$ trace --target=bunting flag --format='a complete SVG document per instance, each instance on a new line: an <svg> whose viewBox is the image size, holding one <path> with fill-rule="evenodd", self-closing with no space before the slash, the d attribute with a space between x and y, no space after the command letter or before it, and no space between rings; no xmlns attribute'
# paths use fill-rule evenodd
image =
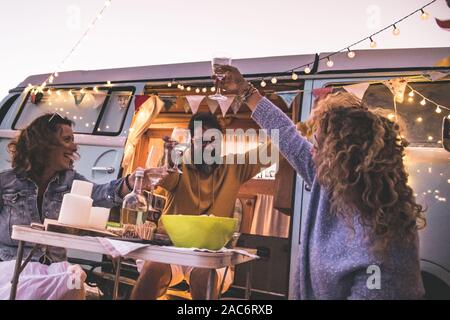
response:
<svg viewBox="0 0 450 320"><path fill-rule="evenodd" d="M290 109L293 103L293 102L299 93L296 89L295 91L285 91L277 92L276 95L280 97L286 105L288 109Z"/></svg>
<svg viewBox="0 0 450 320"><path fill-rule="evenodd" d="M395 78L386 81L382 81L383 84L388 87L394 96L396 102L401 103L403 103L404 99L404 95L407 83L407 80L404 78Z"/></svg>
<svg viewBox="0 0 450 320"><path fill-rule="evenodd" d="M160 96L161 99L164 103L164 109L167 113L172 107L172 106L176 104L176 100L177 98L173 96Z"/></svg>
<svg viewBox="0 0 450 320"><path fill-rule="evenodd" d="M144 103L151 97L148 95L135 95L134 106L135 104L135 112L138 112L143 103Z"/></svg>
<svg viewBox="0 0 450 320"><path fill-rule="evenodd" d="M428 78L432 81L436 81L440 79L444 78L449 74L436 71L432 71L427 74Z"/></svg>
<svg viewBox="0 0 450 320"><path fill-rule="evenodd" d="M209 97L206 101L208 105L210 111L213 115L215 113L219 105L217 101L212 99L209 99Z"/></svg>
<svg viewBox="0 0 450 320"><path fill-rule="evenodd" d="M222 112L223 117L225 117L226 113L232 104L235 99L235 96L226 95L227 99L225 100L219 100L218 103Z"/></svg>
<svg viewBox="0 0 450 320"><path fill-rule="evenodd" d="M187 101L193 114L196 114L202 101L204 100L205 96L203 95L187 95L186 98Z"/></svg>
<svg viewBox="0 0 450 320"><path fill-rule="evenodd" d="M315 89L312 90L312 94L316 100L319 100L323 98L329 94L332 93L333 88L331 87L327 87L323 88L319 88Z"/></svg>
<svg viewBox="0 0 450 320"><path fill-rule="evenodd" d="M230 108L231 108L234 114L238 114L237 113L239 110L241 106L242 105L240 100L235 98L232 103Z"/></svg>
<svg viewBox="0 0 450 320"><path fill-rule="evenodd" d="M74 92L73 95L75 103L76 106L80 106L80 105L82 102L85 96L85 93L78 92Z"/></svg>
<svg viewBox="0 0 450 320"><path fill-rule="evenodd" d="M344 86L343 88L348 92L354 95L360 99L361 101L363 97L370 84L368 83L357 83L359 84L355 84Z"/></svg>
<svg viewBox="0 0 450 320"><path fill-rule="evenodd" d="M450 20L442 20L435 18L435 20L438 26L442 29L448 31L450 31Z"/></svg>

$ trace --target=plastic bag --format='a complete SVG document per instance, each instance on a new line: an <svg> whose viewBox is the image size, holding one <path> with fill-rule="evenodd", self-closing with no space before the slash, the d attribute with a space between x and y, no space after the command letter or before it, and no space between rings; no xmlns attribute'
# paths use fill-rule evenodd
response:
<svg viewBox="0 0 450 320"><path fill-rule="evenodd" d="M80 300L85 299L85 295L84 282L86 278L86 274L79 265L70 265L67 261L50 264L49 266L36 262L29 262L20 275L16 296L16 300ZM0 300L5 300L9 299L11 287L11 281L14 273L15 261L0 262Z"/></svg>

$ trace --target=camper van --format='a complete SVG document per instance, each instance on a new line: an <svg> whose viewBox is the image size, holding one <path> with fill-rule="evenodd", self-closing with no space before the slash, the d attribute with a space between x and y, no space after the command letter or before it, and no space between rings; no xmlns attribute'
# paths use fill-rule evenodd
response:
<svg viewBox="0 0 450 320"><path fill-rule="evenodd" d="M396 113L405 127L405 134L410 143L405 160L409 174L409 181L419 202L426 208L427 227L420 231L420 249L421 267L427 298L450 299L450 155L449 128L450 112L431 103L430 100L441 106L450 107L450 47L434 48L355 51L356 55L352 60L344 54L333 55L334 66L326 65L328 53L233 60L233 64L257 87L295 122L305 121L309 117L314 101L314 89L331 88L336 91L353 84L370 83L362 99L371 106L384 108L388 115ZM104 183L125 175L123 162L127 140L133 139L133 155L126 171L146 164L149 149L163 156L163 136L170 136L174 128L186 128L192 113L187 105L185 95L210 95L215 82L211 78L211 62L186 63L89 71L61 72L38 98L31 90L47 79L49 74L31 75L10 91L0 104L0 170L11 168L6 145L32 120L43 113L57 112L75 121L74 131L81 158L75 165L76 170L95 183ZM242 297L246 284L246 275L251 271L251 299L288 299L292 297L303 217L309 202L310 188L281 158L278 168L268 167L241 187L235 206L236 214L240 219L238 246L257 249L260 259L250 265L238 265L233 285L224 296ZM156 96L164 102L164 106L137 139L133 131L136 98L140 95ZM214 111L226 129L258 129L246 105L230 110L224 116L219 108ZM395 101L389 88L383 81L399 78L408 79L403 102ZM236 150L247 150L253 144L227 136L227 145ZM309 63L310 73L297 72L298 77L291 77L289 70ZM297 93L292 103L287 103L281 97L286 92ZM211 107L206 96L199 107L199 111L209 111ZM77 256L89 260L89 255L77 252Z"/></svg>

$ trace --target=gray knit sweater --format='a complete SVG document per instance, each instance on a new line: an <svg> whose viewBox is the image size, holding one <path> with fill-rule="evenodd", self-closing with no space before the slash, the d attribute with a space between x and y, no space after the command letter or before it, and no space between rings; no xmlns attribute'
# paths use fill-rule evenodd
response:
<svg viewBox="0 0 450 320"><path fill-rule="evenodd" d="M418 249L418 236L415 242L409 245L391 244L386 258L382 260L376 257L371 251L371 244L367 236L368 231L358 221L356 216L354 220L354 232L349 228L347 223L335 215L330 214L330 208L329 197L326 190L318 184L316 177L315 166L312 159L310 143L298 133L294 124L282 111L264 97L259 103L251 116L262 128L270 130L279 129L279 147L280 151L306 183L311 186L311 194L309 206L301 229L297 276L294 295L298 299L420 299L424 293L420 272Z"/></svg>

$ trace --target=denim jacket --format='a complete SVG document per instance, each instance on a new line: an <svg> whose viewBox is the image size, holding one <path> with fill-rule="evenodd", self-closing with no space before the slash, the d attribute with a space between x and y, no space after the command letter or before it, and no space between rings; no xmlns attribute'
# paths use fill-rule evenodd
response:
<svg viewBox="0 0 450 320"><path fill-rule="evenodd" d="M18 173L12 169L0 172L0 259L5 261L15 259L17 252L18 241L11 239L12 225L29 225L33 222L38 223L43 223L40 218L37 199L38 193L37 185L24 174ZM64 194L70 193L73 180L81 180L88 181L87 179L73 170L66 170L58 173L50 182L43 196L42 206L41 210L42 218L58 219L60 209ZM97 206L110 208L121 204L122 200L119 192L123 179L117 179L105 184L94 184L92 194L93 206ZM65 259L65 250L52 248L49 255L57 260ZM30 246L25 246L24 254L27 255L31 248Z"/></svg>

